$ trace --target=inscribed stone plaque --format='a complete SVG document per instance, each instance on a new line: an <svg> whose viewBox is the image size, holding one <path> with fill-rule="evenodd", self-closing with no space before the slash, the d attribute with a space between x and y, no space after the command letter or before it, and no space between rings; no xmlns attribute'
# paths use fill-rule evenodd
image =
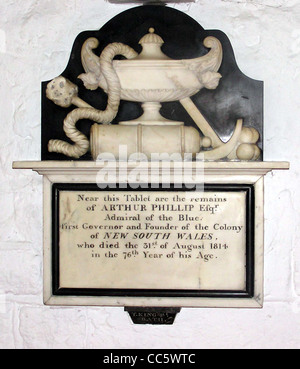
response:
<svg viewBox="0 0 300 369"><path fill-rule="evenodd" d="M249 252L248 207L248 190L239 189L212 191L154 190L140 191L85 189L62 189L58 191L56 215L57 219L55 258L57 265L57 288L64 290L73 289L90 290L147 290L192 291L246 291L249 280L249 272L247 268Z"/></svg>

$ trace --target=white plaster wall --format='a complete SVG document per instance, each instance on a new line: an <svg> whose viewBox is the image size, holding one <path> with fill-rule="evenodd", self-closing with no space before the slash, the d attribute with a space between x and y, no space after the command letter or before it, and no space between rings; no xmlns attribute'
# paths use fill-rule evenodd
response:
<svg viewBox="0 0 300 369"><path fill-rule="evenodd" d="M65 69L75 37L82 31L101 28L110 18L133 5L115 5L99 0L1 0L0 5L0 176L0 348L299 348L300 344L300 235L299 158L300 120L300 0L199 0L191 4L171 5L193 17L206 29L220 29L228 35L234 48L239 67L248 76L265 81L265 160L289 160L292 168L289 172L275 172L266 177L265 222L265 303L263 309L183 309L177 318L174 326L134 326L122 308L48 307L42 305L42 178L32 171L12 171L11 166L13 160L40 160L40 83L58 75Z"/></svg>

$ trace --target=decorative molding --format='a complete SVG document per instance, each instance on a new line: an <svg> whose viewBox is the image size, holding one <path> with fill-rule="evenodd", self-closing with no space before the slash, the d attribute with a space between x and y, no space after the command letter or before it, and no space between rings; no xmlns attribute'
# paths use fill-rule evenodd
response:
<svg viewBox="0 0 300 369"><path fill-rule="evenodd" d="M95 161L15 161L13 164L13 169L32 169L40 174L53 173L67 174L71 172L85 174L92 173L94 174L102 168L113 171L117 168L120 172L124 171L127 172L137 167L141 172L148 172L152 170L161 172L166 167L166 163L157 162L147 163L142 162L138 163L131 162L103 163ZM211 162L201 162L201 166L207 175L212 174L219 176L228 175L245 175L252 174L262 176L273 170L288 170L290 166L288 162L243 162L239 161L231 162ZM182 162L178 163L170 162L169 164L171 169L180 172L185 167L185 171L195 171L198 163L192 162L188 164Z"/></svg>

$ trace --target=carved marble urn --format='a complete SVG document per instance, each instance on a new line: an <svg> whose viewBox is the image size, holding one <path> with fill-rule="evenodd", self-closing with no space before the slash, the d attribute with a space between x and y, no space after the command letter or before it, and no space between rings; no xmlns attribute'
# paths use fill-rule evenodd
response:
<svg viewBox="0 0 300 369"><path fill-rule="evenodd" d="M161 49L164 42L160 36L154 33L154 28L150 28L148 33L138 43L143 47L140 54L132 53L133 57L123 60L114 60L112 66L118 78L120 86L120 98L125 100L143 103L144 114L138 119L128 122L119 122L123 124L162 125L175 123L159 115L160 103L181 100L196 94L203 87L214 89L218 86L221 75L217 73L222 61L222 47L219 41L213 37L207 37L204 41L204 45L211 50L204 56L195 59L173 60L163 53ZM86 73L80 76L84 83L86 88L93 89L99 87L109 94L111 80L106 75L100 62L100 58L95 55L92 50L99 43L93 38L87 40L83 46L82 53L82 62ZM114 50L114 44L109 44L103 53Z"/></svg>
<svg viewBox="0 0 300 369"><path fill-rule="evenodd" d="M85 87L90 90L103 89L107 95L107 106L105 110L97 110L79 98L77 86L62 77L58 77L49 83L47 89L46 96L60 106L67 107L73 104L79 108L70 112L64 121L64 131L74 144L59 140L50 140L48 146L49 152L57 152L73 158L79 158L90 150L94 161L103 153L111 153L119 160L119 146L126 146L128 154L142 153L150 158L153 153L181 154L190 153L194 156L201 153L205 160L231 159L255 160L260 156L260 151L256 144L260 134L253 128L243 128L243 119L238 119L232 137L225 143L219 137L190 98L204 88L213 90L218 87L221 75L218 71L222 62L223 54L221 42L215 37L209 36L204 39L203 44L209 51L203 56L191 59L173 60L162 52L163 39L151 27L146 35L141 38L139 42L143 50L138 54L134 49L125 44L117 42L109 43L98 57L93 51L100 45L96 37L89 38L82 44L81 59L85 73L78 76L83 82ZM185 126L184 122L171 120L160 114L161 102L179 101L200 130L193 127ZM143 113L139 118L110 125L117 115L121 98L124 100L142 103ZM83 118L95 122L91 128L90 140L76 128L76 123ZM119 55L123 56L122 61L114 58Z"/></svg>

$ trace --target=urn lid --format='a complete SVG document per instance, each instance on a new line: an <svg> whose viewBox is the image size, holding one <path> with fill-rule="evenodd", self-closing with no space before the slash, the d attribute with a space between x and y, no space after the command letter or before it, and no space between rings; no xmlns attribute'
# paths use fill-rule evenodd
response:
<svg viewBox="0 0 300 369"><path fill-rule="evenodd" d="M164 43L163 39L158 35L154 33L155 29L151 27L150 29L149 27L149 33L145 35L140 39L139 44L141 44L143 48L142 52L140 53L136 59L161 60L167 59L171 59L161 51L161 47Z"/></svg>
<svg viewBox="0 0 300 369"><path fill-rule="evenodd" d="M144 44L157 44L162 45L164 42L162 38L158 35L154 33L155 31L155 29L151 27L150 29L149 27L149 33L142 37L140 41L139 40L139 44L143 45Z"/></svg>

